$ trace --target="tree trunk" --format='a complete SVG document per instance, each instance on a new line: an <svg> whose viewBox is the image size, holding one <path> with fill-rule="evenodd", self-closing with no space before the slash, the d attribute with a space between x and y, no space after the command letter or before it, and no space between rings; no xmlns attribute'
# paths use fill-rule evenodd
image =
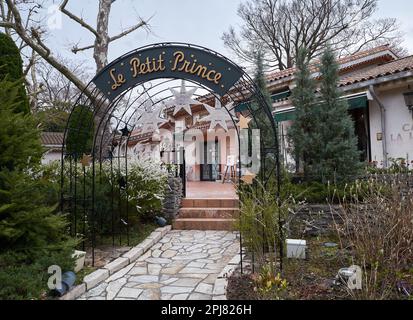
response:
<svg viewBox="0 0 413 320"><path fill-rule="evenodd" d="M99 0L99 9L97 19L97 29L96 29L98 36L96 37L94 49L94 58L96 65L97 69L97 73L101 70L107 65L108 61L108 47L110 39L108 31L109 23L109 18L112 4L114 0Z"/></svg>

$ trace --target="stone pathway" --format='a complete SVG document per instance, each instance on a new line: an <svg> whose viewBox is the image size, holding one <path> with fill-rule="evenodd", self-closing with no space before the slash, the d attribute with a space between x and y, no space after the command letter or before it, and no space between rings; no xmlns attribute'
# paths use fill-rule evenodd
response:
<svg viewBox="0 0 413 320"><path fill-rule="evenodd" d="M136 261L113 275L101 284L82 295L78 300L206 300L218 299L223 298L223 288L213 288L218 276L228 263L239 251L239 241L236 232L216 231L170 231L167 235Z"/></svg>

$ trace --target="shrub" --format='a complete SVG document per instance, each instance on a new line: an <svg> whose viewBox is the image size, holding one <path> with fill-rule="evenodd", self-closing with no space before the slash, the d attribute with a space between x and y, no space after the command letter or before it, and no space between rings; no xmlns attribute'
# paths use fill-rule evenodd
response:
<svg viewBox="0 0 413 320"><path fill-rule="evenodd" d="M27 114L16 113L19 107L19 103L18 88L16 84L0 80L0 170L6 168L9 170L19 169L20 170L38 163L42 155L42 149L40 141L40 134L36 127L31 115Z"/></svg>
<svg viewBox="0 0 413 320"><path fill-rule="evenodd" d="M403 280L401 276L408 274L413 262L413 191L405 184L395 179L391 182L383 184L383 182L378 183L373 180L369 181L368 189L357 184L351 191L351 195L342 202L344 208L339 217L344 222L336 225L342 247L351 249L355 264L360 266L363 271L363 287L361 291L352 291L354 298L369 299L386 299L394 297L397 282Z"/></svg>
<svg viewBox="0 0 413 320"><path fill-rule="evenodd" d="M0 81L7 81L11 83L17 82L16 90L18 98L18 102L16 108L16 112L30 113L29 103L23 81L23 64L18 47L17 47L12 38L7 35L3 33L0 33Z"/></svg>
<svg viewBox="0 0 413 320"><path fill-rule="evenodd" d="M60 266L63 272L73 270L74 266L74 259L71 257L72 253L72 248L67 248L57 251L51 250L33 259L28 258L24 253L14 251L10 251L0 254L0 300L10 300L45 299L49 290L47 286L47 282L49 277L48 270L49 266L56 265Z"/></svg>
<svg viewBox="0 0 413 320"><path fill-rule="evenodd" d="M47 206L47 198L45 198L45 192L47 192L48 186L40 182L27 174L19 172L12 172L2 171L0 174L0 243L1 251L11 249L23 252L29 257L35 257L51 249L57 249L68 246L70 242L65 232L67 222L64 216L54 213L57 205Z"/></svg>
<svg viewBox="0 0 413 320"><path fill-rule="evenodd" d="M74 108L71 114L68 123L68 129L66 143L66 152L73 157L77 159L81 158L84 154L89 154L92 152L94 135L94 114L87 106L79 105Z"/></svg>
<svg viewBox="0 0 413 320"><path fill-rule="evenodd" d="M290 198L284 200L279 203L275 196L275 191L273 185L265 187L259 182L251 186L242 185L238 191L241 205L240 212L240 217L238 220L238 227L242 236L243 242L249 253L254 256L255 263L259 269L268 264L273 273L275 271L279 257L278 252L280 252L280 245L284 243L285 232L283 228L280 228L280 223L286 220L290 210L294 207L294 200Z"/></svg>
<svg viewBox="0 0 413 320"><path fill-rule="evenodd" d="M95 187L95 217L91 216L90 206L84 207L83 194L90 198L92 194L92 188L93 176L92 167L86 167L84 172L80 163L72 164L71 170L69 163L65 162L64 173L64 194L74 196L73 191L75 187L73 178L76 170L77 179L76 188L77 192L76 229L83 237L90 238L91 228L95 222L94 227L102 234L118 233L122 227L119 223L120 218L126 220L126 210L128 210L129 226L130 230L142 223L153 222L155 216L162 216L163 200L167 191L167 184L168 174L166 170L162 169L160 164L149 160L129 163L127 175L128 190L121 187L121 181L126 181L125 165L122 160L119 166L117 161L113 163L113 171L109 161L103 162L101 171L99 165L96 166ZM61 183L61 170L60 163L56 162L45 166L39 174L59 188ZM83 234L83 225L85 210L87 215L85 234ZM70 176L72 176L72 191L70 191ZM74 215L70 217L73 224L75 220ZM73 207L70 212L73 215Z"/></svg>

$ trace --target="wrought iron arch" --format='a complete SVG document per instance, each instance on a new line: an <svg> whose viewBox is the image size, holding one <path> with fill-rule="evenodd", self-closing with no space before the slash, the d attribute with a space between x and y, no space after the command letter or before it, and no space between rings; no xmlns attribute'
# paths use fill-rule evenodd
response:
<svg viewBox="0 0 413 320"><path fill-rule="evenodd" d="M239 140L241 130L236 126L237 119L231 112L236 111L252 119L251 128L260 130L261 169L259 175L264 184L274 177L277 181L278 191L275 197L279 198L280 188L280 157L277 127L272 113L272 109L252 79L241 67L215 51L196 45L181 43L160 43L139 48L120 57L108 65L94 77L74 103L65 131L61 163L61 212L67 212L70 219L70 231L73 236L83 236L83 249L88 241L92 249L93 265L98 235L105 233L111 234L113 246L117 237L121 240L125 235L129 244L129 207L120 201L114 202L114 194L128 196L128 147L131 137L131 132L135 129L136 117L142 117L147 100L154 105L167 101L171 96L166 94L170 88L176 88L175 80L187 80L192 86L203 89L204 94L196 95L199 100L212 98L223 99L233 103L231 110L226 109L231 118ZM96 187L102 176L102 169L105 165L110 167L111 177L110 204L105 213L96 202ZM103 221L110 219L111 230L102 230ZM121 172L122 179L115 180L116 174ZM126 145L125 151L121 152L121 145ZM242 248L242 240L240 236L240 248ZM118 211L118 217L113 213ZM114 209L115 204L119 210ZM282 224L280 220L280 232Z"/></svg>

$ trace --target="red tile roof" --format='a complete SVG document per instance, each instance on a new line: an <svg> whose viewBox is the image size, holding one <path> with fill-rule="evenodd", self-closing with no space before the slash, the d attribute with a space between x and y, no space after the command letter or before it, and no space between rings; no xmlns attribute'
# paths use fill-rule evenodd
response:
<svg viewBox="0 0 413 320"><path fill-rule="evenodd" d="M388 44L387 45L380 46L367 50L363 51L353 55L348 56L338 59L338 64L342 66L341 70L349 69L349 66L343 66L344 65L362 59L367 58L374 55L379 53L383 53L382 58L386 59L385 61L393 60L396 55L392 51ZM267 75L268 81L271 82L275 81L292 76L293 76L296 71L295 67L280 71L274 72ZM313 72L317 71L318 67L317 66L319 62L315 61L310 67ZM373 60L378 57L372 57Z"/></svg>
<svg viewBox="0 0 413 320"><path fill-rule="evenodd" d="M63 144L64 137L64 133L56 132L42 132L41 135L41 141L44 146L52 146L50 145L57 146L62 146Z"/></svg>
<svg viewBox="0 0 413 320"><path fill-rule="evenodd" d="M344 86L349 85L382 77L395 74L400 72L409 71L413 70L413 56L403 58L380 65L368 70L356 72L347 77L342 78L340 81L340 86Z"/></svg>

